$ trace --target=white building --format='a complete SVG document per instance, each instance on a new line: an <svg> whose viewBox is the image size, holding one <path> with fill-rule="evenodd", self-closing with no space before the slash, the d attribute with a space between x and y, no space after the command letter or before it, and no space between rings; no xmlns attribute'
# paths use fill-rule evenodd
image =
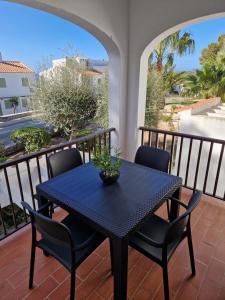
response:
<svg viewBox="0 0 225 300"><path fill-rule="evenodd" d="M35 81L35 75L33 71L21 62L17 61L2 61L0 53L0 115L6 115L17 113L23 112L28 110L28 105L30 93L31 93L30 88L31 84ZM14 105L10 99L13 97L18 97L18 105Z"/></svg>
<svg viewBox="0 0 225 300"><path fill-rule="evenodd" d="M88 77L89 78L91 83L95 86L99 86L107 71L108 64L107 61L101 60L91 60L87 58L83 57L73 57L75 58L67 57L63 57L65 58L56 59L52 60L52 65L53 66L48 69L42 71L39 75L50 79L56 73L58 68L63 67L64 67L72 60L73 60L78 64L79 76L78 80L82 80L82 76Z"/></svg>

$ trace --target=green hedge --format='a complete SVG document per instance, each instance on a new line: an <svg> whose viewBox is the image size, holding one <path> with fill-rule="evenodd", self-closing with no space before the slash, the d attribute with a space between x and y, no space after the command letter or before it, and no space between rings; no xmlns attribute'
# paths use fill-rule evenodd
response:
<svg viewBox="0 0 225 300"><path fill-rule="evenodd" d="M31 152L39 151L42 148L48 145L50 141L50 135L46 130L39 128L28 127L24 127L16 130L10 135L11 140L24 146L26 152L30 153Z"/></svg>

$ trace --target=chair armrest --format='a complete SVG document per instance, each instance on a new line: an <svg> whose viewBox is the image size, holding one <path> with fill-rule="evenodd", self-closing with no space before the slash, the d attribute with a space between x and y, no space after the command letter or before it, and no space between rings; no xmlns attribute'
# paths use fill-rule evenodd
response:
<svg viewBox="0 0 225 300"><path fill-rule="evenodd" d="M77 246L74 247L74 250L77 251L82 250L82 249L87 247L89 244L94 238L96 234L96 232L94 232L86 241L82 243Z"/></svg>
<svg viewBox="0 0 225 300"><path fill-rule="evenodd" d="M139 231L137 231L136 234L137 236L147 243L157 248L162 248L163 244L164 243L160 243L150 238L146 235L142 233Z"/></svg>
<svg viewBox="0 0 225 300"><path fill-rule="evenodd" d="M182 206L187 209L188 207L188 206L176 198L174 197L169 198L172 199L170 200L176 202Z"/></svg>

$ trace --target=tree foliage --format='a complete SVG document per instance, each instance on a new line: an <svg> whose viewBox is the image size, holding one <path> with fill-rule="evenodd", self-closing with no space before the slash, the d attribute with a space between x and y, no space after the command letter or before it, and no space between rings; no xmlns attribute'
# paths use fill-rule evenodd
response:
<svg viewBox="0 0 225 300"><path fill-rule="evenodd" d="M163 39L158 45L151 54L149 58L149 62L148 81L147 85L146 108L145 123L149 126L154 126L156 127L161 117L160 110L164 109L165 103L165 96L169 93L173 92L175 86L181 83L183 79L184 72L175 72L174 58L175 54L181 56L189 54L193 52L195 48L195 41L191 37L191 33L178 31Z"/></svg>
<svg viewBox="0 0 225 300"><path fill-rule="evenodd" d="M203 49L202 54L200 58L200 63L202 64L202 68L192 73L187 74L184 80L184 94L190 96L200 97L204 97L208 98L218 96L216 97L221 97L222 100L225 100L225 35L221 35L218 39L218 42L210 44L207 48Z"/></svg>
<svg viewBox="0 0 225 300"><path fill-rule="evenodd" d="M102 79L101 82L99 89L99 99L98 108L96 114L96 121L100 127L104 128L108 128L109 124L108 105L108 73L106 73L105 78Z"/></svg>
<svg viewBox="0 0 225 300"><path fill-rule="evenodd" d="M63 133L71 138L76 136L76 132L82 129L94 120L98 107L98 103L99 97L94 87L90 83L89 79L82 75L75 60L73 59L67 61L66 65L57 68L47 76L41 76L39 79L32 98L32 103L34 108L40 111L40 115L43 120L52 126L54 129Z"/></svg>
<svg viewBox="0 0 225 300"><path fill-rule="evenodd" d="M163 78L161 74L157 72L155 68L149 68L147 86L146 104L145 119L145 125L155 127L157 127L159 119L160 119L160 111L164 106L164 99L166 94L164 88Z"/></svg>
<svg viewBox="0 0 225 300"><path fill-rule="evenodd" d="M174 55L176 54L180 56L182 56L187 54L194 53L193 52L195 48L195 41L191 38L191 34L187 32L182 33L181 31L178 31L170 35L161 41L155 49L154 49L149 58L149 62L151 66L152 65L155 64L158 72L166 71L172 67L174 63Z"/></svg>

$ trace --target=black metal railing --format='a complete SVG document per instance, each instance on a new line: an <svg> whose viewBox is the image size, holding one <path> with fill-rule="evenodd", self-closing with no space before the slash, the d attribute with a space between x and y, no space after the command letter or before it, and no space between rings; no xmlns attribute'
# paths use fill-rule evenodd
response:
<svg viewBox="0 0 225 300"><path fill-rule="evenodd" d="M75 139L69 142L64 143L44 149L38 152L24 155L16 159L10 160L0 164L0 241L17 230L23 227L29 223L28 217L19 203L24 200L29 202L35 210L37 205L35 197L35 189L36 185L50 179L47 161L47 156L58 151L62 151L63 149L75 147L78 148L81 153L84 163L90 161L93 153L98 146L100 148L104 146L111 148L111 133L116 130L113 128L102 130L86 136Z"/></svg>
<svg viewBox="0 0 225 300"><path fill-rule="evenodd" d="M169 151L170 155L169 173L183 177L183 186L193 190L197 189L202 190L204 194L217 198L221 200L225 200L225 158L224 152L225 140L211 138L188 134L145 127L140 127L141 135L141 144L159 148Z"/></svg>

